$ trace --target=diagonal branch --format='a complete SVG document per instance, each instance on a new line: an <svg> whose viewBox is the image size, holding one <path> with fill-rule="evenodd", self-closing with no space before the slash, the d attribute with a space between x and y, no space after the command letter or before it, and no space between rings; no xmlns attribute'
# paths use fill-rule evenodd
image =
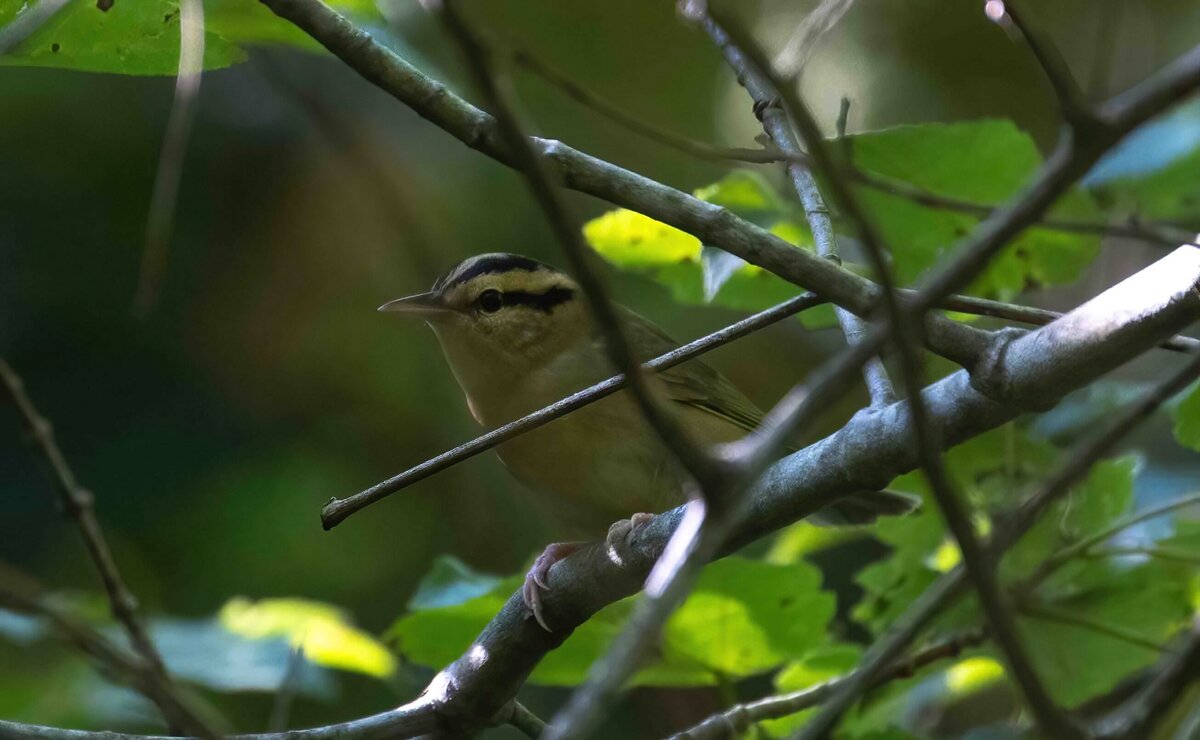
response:
<svg viewBox="0 0 1200 740"><path fill-rule="evenodd" d="M492 108L498 142L508 152L514 167L522 173L551 230L562 249L583 292L613 364L626 378L629 389L643 416L686 471L704 485L716 473L712 462L674 417L669 416L661 401L652 391L604 285L592 264L595 257L583 239L579 224L560 193L560 178L543 152L536 149L531 138L525 133L506 85L495 75L489 55L461 15L456 4L450 0L423 0L426 7L438 13L450 34L458 44L472 76Z"/></svg>
<svg viewBox="0 0 1200 740"><path fill-rule="evenodd" d="M0 564L0 606L21 613L44 618L63 638L94 659L111 675L134 688L157 706L169 725L187 734L205 738L216 738L220 737L201 716L199 712L174 684L164 680L160 670L145 661L119 649L89 625L77 619L53 604L30 579ZM0 735L5 735L4 728L0 724Z"/></svg>
<svg viewBox="0 0 1200 740"><path fill-rule="evenodd" d="M736 706L707 718L700 723L684 731L671 736L671 740L718 740L740 737L758 722L786 717L819 705L835 692L848 678L843 676L794 692L768 697ZM891 681L912 677L918 670L939 661L956 658L965 650L983 643L987 636L985 629L976 629L930 645L892 664L872 685L872 690Z"/></svg>
<svg viewBox="0 0 1200 740"><path fill-rule="evenodd" d="M59 494L58 503L63 514L75 521L104 588L112 615L124 629L133 648L166 691L171 691L172 681L138 613L137 601L120 573L94 511L94 495L79 483L56 442L51 423L40 413L25 390L24 382L4 360L0 358L0 381L20 413L53 473ZM205 729L204 721L184 715L185 723L182 727ZM164 710L164 715L172 725L181 719L179 715L166 715Z"/></svg>
<svg viewBox="0 0 1200 740"><path fill-rule="evenodd" d="M1043 407L1070 391L1085 385L1200 317L1200 251L1185 247L1048 326L1012 340L997 360L996 372L1012 390L1011 403L995 403L973 389L964 370L926 388L923 393L938 434L945 445L954 445L1017 417L1027 402ZM884 409L862 411L837 433L778 462L752 487L752 506L722 550L725 554L830 504L843 494L880 487L919 463L911 442L912 422L902 403ZM513 595L463 657L444 669L421 698L405 706L407 711L428 710L438 717L440 730L449 734L468 732L511 698L544 654L560 645L567 632L548 633L526 622L520 593ZM682 507L657 516L634 536L620 563L613 562L600 547L586 548L560 562L551 574L552 586L544 604L549 619L569 630L606 605L637 591L685 512ZM1090 456L1066 469L1065 477L1050 489L1050 499L1059 494L1089 466L1092 459L1137 423L1139 415L1123 414L1118 431L1099 447L1084 448ZM943 580L919 601L919 613L934 613L966 583L959 570L956 576ZM924 623L920 618L879 667L865 662L863 676L846 684L855 687L850 703L878 674L878 669L894 662ZM1199 359L1136 408L1143 416L1200 372ZM846 702L843 690L832 701Z"/></svg>
<svg viewBox="0 0 1200 740"><path fill-rule="evenodd" d="M999 23L1008 18L1017 29L1042 70L1057 98L1061 112L1068 126L1080 130L1094 126L1098 123L1096 115L1062 55L1050 37L1028 19L1019 0L1004 0L1000 5L1004 12L991 17Z"/></svg>
<svg viewBox="0 0 1200 740"><path fill-rule="evenodd" d="M699 20L737 75L738 82L744 87L754 102L754 110L766 133L781 152L790 156L801 155L800 146L783 111L775 103L779 96L778 81L746 61L741 50L730 42L725 32L710 18L702 16ZM840 263L840 251L830 214L809 165L792 160L786 168L802 207L819 255ZM876 355L863 365L863 374L873 406L886 406L895 400L895 392L881 358ZM849 344L861 341L866 328L863 320L846 309L835 307L836 317ZM822 160L824 152L817 153L824 142L818 137L814 141L806 131L805 139L812 151L808 158L823 168L827 163ZM891 283L884 280L883 288L885 297ZM880 260L873 259L878 270ZM766 64L764 57L758 63ZM878 254L872 249L872 258Z"/></svg>
<svg viewBox="0 0 1200 740"><path fill-rule="evenodd" d="M1200 618L1194 618L1191 627L1187 630L1178 650L1161 661L1150 684L1138 695L1129 700L1122 708L1097 725L1098 736L1106 740L1136 740L1155 736L1153 730L1157 723L1167 716L1171 707L1189 686L1195 684L1200 676ZM1178 737L1192 737L1187 729Z"/></svg>
<svg viewBox="0 0 1200 740"><path fill-rule="evenodd" d="M704 27L735 64L740 80L747 82L759 74L767 79L758 82L769 96L780 95L788 116L798 127L812 157L826 176L831 192L856 227L883 290L884 301L898 351L922 468L944 519L958 544L969 576L979 596L988 623L1012 673L1035 717L1049 736L1071 738L1082 735L1052 701L1022 647L1008 601L999 584L993 560L976 535L969 513L946 473L941 458L941 442L932 435L932 426L921 393L922 365L917 342L913 340L913 318L900 308L894 281L881 238L829 152L817 124L793 87L780 81L765 56L749 36L727 20L703 19ZM788 135L786 118L776 124ZM745 54L750 64L736 62ZM815 192L815 182L809 181Z"/></svg>

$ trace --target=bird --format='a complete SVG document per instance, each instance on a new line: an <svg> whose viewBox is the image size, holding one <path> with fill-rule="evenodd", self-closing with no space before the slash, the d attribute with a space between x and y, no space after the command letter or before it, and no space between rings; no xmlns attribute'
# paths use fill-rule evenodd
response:
<svg viewBox="0 0 1200 740"><path fill-rule="evenodd" d="M437 279L430 291L386 302L377 310L421 318L432 328L474 419L485 428L499 427L616 374L579 284L565 272L529 257L508 253L488 253L466 258ZM686 502L685 478L628 391L620 391L496 446L501 463L535 496L536 504L564 526L597 538L601 532L613 547L656 514ZM709 446L737 441L759 425L764 415L733 383L705 363L694 360L650 376L650 384L692 439ZM867 491L846 497L809 518L823 524L864 524L881 515L907 514L920 499L891 491ZM565 541L549 544L528 571L521 593L535 620L548 631L540 593L548 589L547 576L553 565L587 542ZM661 328L629 309L615 306L631 351L642 362L679 346Z"/></svg>

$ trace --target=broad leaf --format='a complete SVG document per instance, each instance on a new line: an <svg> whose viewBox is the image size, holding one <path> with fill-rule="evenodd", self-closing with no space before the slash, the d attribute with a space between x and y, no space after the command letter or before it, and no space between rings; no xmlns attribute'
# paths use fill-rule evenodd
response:
<svg viewBox="0 0 1200 740"><path fill-rule="evenodd" d="M394 673L397 664L391 652L371 635L351 625L346 615L339 609L322 603L300 599L263 599L255 603L243 598L235 598L222 607L218 616L220 623L232 633L253 639L276 637L285 639L295 647L302 648L307 659L319 665L362 673L383 678Z"/></svg>
<svg viewBox="0 0 1200 740"><path fill-rule="evenodd" d="M1184 399L1174 410L1174 434L1179 443L1193 450L1200 451L1200 384L1196 384L1187 394Z"/></svg>
<svg viewBox="0 0 1200 740"><path fill-rule="evenodd" d="M408 608L413 611L457 605L493 591L502 579L493 575L478 573L454 556L446 555L436 559L430 570L421 580L414 595L409 599Z"/></svg>

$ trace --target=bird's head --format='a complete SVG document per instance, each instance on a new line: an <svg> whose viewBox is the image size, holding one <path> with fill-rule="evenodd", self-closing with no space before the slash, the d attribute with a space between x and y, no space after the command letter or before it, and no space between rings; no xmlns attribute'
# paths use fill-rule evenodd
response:
<svg viewBox="0 0 1200 740"><path fill-rule="evenodd" d="M478 375L517 376L542 365L591 336L590 325L577 284L568 275L544 263L515 254L493 253L467 258L437 280L431 291L395 300L380 306L379 311L401 313L421 318L433 328L454 371L465 388L476 383L470 381Z"/></svg>

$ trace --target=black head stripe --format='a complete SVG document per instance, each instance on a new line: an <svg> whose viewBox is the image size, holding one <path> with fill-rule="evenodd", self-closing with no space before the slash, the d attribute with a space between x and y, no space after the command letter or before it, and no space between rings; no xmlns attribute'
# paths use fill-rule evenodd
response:
<svg viewBox="0 0 1200 740"><path fill-rule="evenodd" d="M550 314L555 307L572 299L575 291L569 288L556 286L542 293L536 293L521 291L507 291L502 293L503 305L507 307L512 306L526 306Z"/></svg>
<svg viewBox="0 0 1200 740"><path fill-rule="evenodd" d="M520 255L505 253L494 253L471 258L457 265L439 279L434 286L434 290L438 291L462 284L482 275L508 272L516 270L534 272L543 269L558 272L554 268L532 259Z"/></svg>

